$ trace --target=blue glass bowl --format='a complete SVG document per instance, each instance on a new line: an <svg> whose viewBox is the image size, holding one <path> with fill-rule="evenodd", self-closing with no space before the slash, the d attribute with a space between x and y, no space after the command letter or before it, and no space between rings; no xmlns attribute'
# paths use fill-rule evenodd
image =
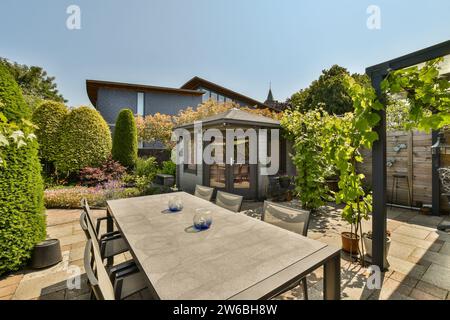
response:
<svg viewBox="0 0 450 320"><path fill-rule="evenodd" d="M170 199L169 197L168 207L171 212L177 212L182 210L183 209L183 205L181 199L178 197L171 197Z"/></svg>
<svg viewBox="0 0 450 320"><path fill-rule="evenodd" d="M196 209L196 214L194 215L193 224L194 228L200 231L204 230L209 229L212 223L212 215L210 210L209 209L199 208L200 209Z"/></svg>

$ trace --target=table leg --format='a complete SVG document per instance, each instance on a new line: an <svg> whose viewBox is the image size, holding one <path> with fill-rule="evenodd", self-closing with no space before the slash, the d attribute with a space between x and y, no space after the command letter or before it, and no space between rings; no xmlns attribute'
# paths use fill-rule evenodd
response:
<svg viewBox="0 0 450 320"><path fill-rule="evenodd" d="M341 284L340 283L341 278L340 261L340 254L337 254L325 262L324 267L324 283L323 288L324 300L340 300L341 291L340 288Z"/></svg>
<svg viewBox="0 0 450 320"><path fill-rule="evenodd" d="M107 210L107 215L108 219L106 219L107 223L107 232L113 232L114 230L114 223L113 218L110 212L109 207ZM107 258L107 267L110 267L114 265L114 257L111 257Z"/></svg>

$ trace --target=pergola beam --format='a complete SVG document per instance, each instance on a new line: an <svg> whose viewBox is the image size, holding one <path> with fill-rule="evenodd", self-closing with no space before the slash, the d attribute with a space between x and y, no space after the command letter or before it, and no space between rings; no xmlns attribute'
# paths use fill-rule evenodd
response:
<svg viewBox="0 0 450 320"><path fill-rule="evenodd" d="M381 120L374 130L379 134L379 139L374 142L372 150L372 175L373 205L372 222L373 250L372 263L380 267L381 270L387 270L386 251L385 245L386 241L387 213L386 210L387 197L386 148L386 115L384 109L379 112ZM374 88L380 101L385 104L384 98L381 89L381 82L387 76L390 71L398 70L412 66L437 58L450 54L450 40L444 42L373 66L366 69L366 73L371 79ZM433 210L433 214L439 213L440 192L439 191L439 178L437 174L437 170L438 159L433 158L432 162ZM436 135L434 132L433 138L434 140Z"/></svg>

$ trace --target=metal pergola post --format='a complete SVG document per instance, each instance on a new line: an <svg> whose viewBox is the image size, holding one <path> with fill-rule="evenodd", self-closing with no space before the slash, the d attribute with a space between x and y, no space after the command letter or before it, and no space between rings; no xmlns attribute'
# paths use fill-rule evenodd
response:
<svg viewBox="0 0 450 320"><path fill-rule="evenodd" d="M387 213L386 208L387 193L386 188L387 184L386 163L386 118L385 111L382 110L378 112L381 118L380 123L373 129L379 134L379 139L374 142L372 150L372 178L373 201L372 224L373 243L372 248L372 263L380 267L381 271L387 269L386 250L385 246L386 242ZM450 40L431 47L367 68L366 73L371 79L374 88L380 101L385 104L381 88L381 81L387 76L390 71L402 69L412 66L440 57L450 54ZM433 214L439 214L440 192L440 187L437 172L436 159L434 159L432 165L432 187L433 185L432 198ZM432 138L435 139L435 133Z"/></svg>

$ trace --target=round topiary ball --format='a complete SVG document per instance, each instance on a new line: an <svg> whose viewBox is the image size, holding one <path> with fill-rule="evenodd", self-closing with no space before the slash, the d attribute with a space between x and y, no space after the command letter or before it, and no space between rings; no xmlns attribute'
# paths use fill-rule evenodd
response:
<svg viewBox="0 0 450 320"><path fill-rule="evenodd" d="M58 145L58 152L55 158L55 167L60 174L66 174L77 173L83 168L88 166L95 167L101 164L107 159L111 152L111 136L109 128L106 122L97 110L86 106L82 106L74 109L66 116L58 131L59 138Z"/></svg>
<svg viewBox="0 0 450 320"><path fill-rule="evenodd" d="M69 112L67 107L62 102L48 101L43 101L36 109L33 113L32 122L38 127L35 132L40 148L39 152L41 159L50 162L54 161L59 151L58 145L59 137L59 129L62 124L65 117Z"/></svg>
<svg viewBox="0 0 450 320"><path fill-rule="evenodd" d="M124 166L130 169L135 166L138 155L138 148L137 131L135 119L132 110L128 109L122 109L117 118L114 133L112 149L112 153L113 159L119 162Z"/></svg>

